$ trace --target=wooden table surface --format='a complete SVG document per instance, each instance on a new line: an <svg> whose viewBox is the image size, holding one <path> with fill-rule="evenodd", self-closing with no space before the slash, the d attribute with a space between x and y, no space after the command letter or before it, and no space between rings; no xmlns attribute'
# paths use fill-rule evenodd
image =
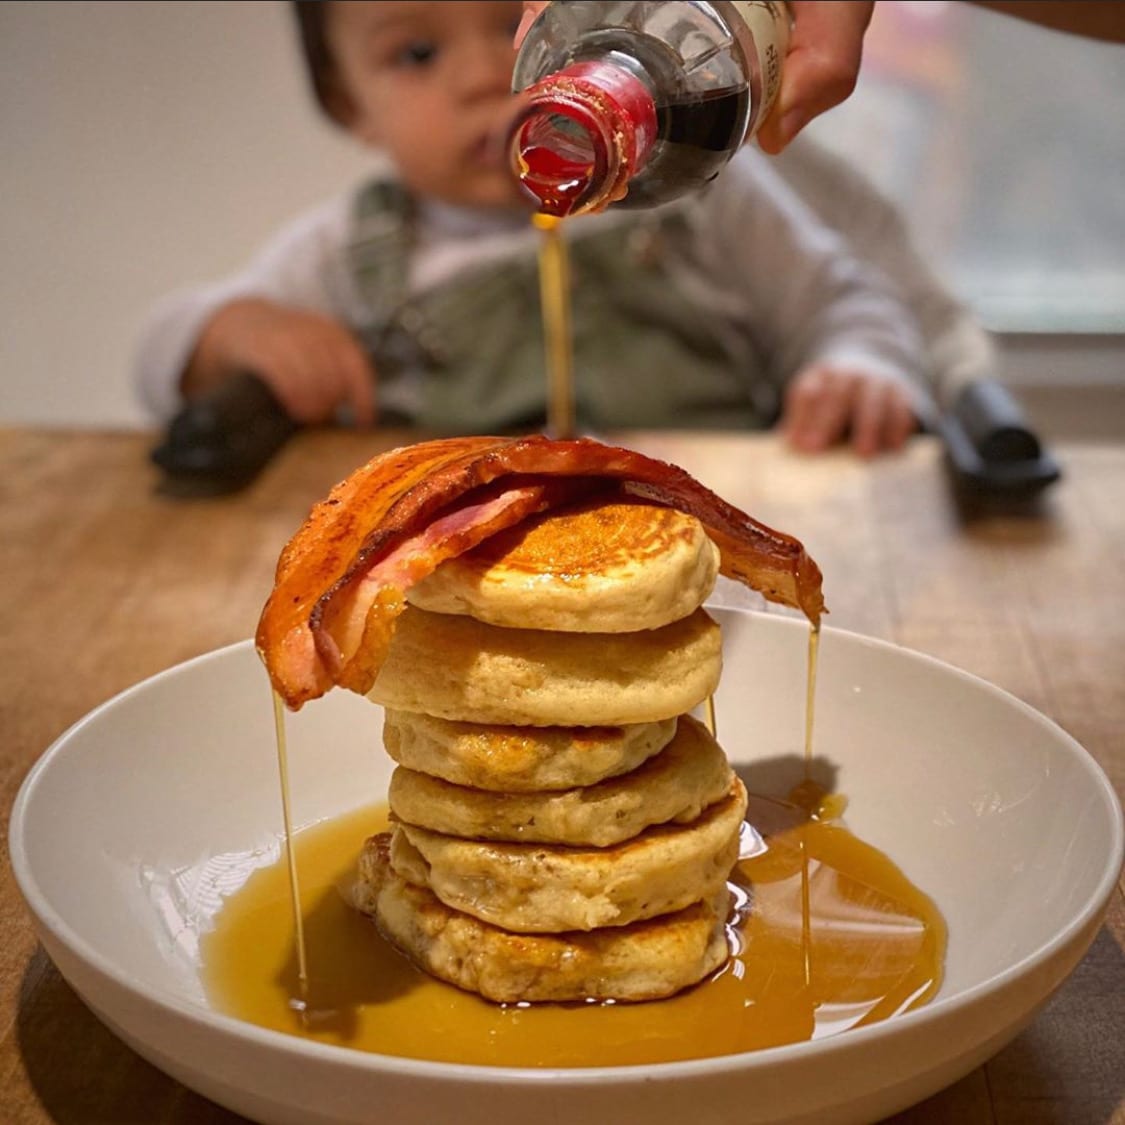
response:
<svg viewBox="0 0 1125 1125"><path fill-rule="evenodd" d="M800 537L823 568L832 624L927 652L999 684L1057 721L1086 747L1125 795L1125 445L1072 445L1055 448L1066 474L1036 511L1011 514L968 513L954 502L937 445L918 438L905 453L865 465L842 452L816 458L793 456L769 436L631 435L618 439L683 466L723 496L766 522ZM233 497L188 501L162 497L146 457L150 435L0 430L0 575L2 579L0 797L5 823L23 776L55 737L101 701L154 672L252 634L280 547L326 488L379 450L406 439L404 435L309 432L296 439L246 492ZM98 1024L39 948L5 854L0 869L0 1122L229 1124L242 1120L188 1091L140 1059ZM985 1066L937 1096L893 1118L898 1124L1100 1125L1125 1122L1125 900L1120 882L1106 922L1083 963L1027 1030Z"/></svg>

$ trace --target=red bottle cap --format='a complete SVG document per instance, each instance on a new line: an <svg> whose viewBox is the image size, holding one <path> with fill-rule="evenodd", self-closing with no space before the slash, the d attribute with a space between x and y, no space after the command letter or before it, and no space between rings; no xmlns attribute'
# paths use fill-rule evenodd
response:
<svg viewBox="0 0 1125 1125"><path fill-rule="evenodd" d="M654 98L645 83L624 68L602 61L576 63L525 89L526 104L512 131L511 160L522 183L536 200L542 212L559 217L604 207L626 195L628 180L643 168L657 136L657 119Z"/></svg>

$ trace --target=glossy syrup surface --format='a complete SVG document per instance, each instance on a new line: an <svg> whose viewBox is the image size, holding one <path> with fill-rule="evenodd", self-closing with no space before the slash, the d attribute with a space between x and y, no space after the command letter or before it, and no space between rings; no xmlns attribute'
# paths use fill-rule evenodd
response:
<svg viewBox="0 0 1125 1125"><path fill-rule="evenodd" d="M793 802L751 797L742 858L731 881L739 907L728 933L734 956L722 970L698 986L668 1000L638 1004L495 1005L431 978L416 969L381 938L373 924L348 906L342 894L364 837L386 827L386 806L366 808L306 829L293 836L301 883L308 980L303 990L298 979L288 873L284 861L256 872L226 902L203 946L205 983L216 1008L255 1024L325 1042L383 1054L470 1064L540 1067L614 1066L709 1057L819 1038L890 1017L930 999L940 983L946 928L935 906L886 856L816 810L831 814L834 802L806 784Z"/></svg>
<svg viewBox="0 0 1125 1125"><path fill-rule="evenodd" d="M561 220L575 211L589 192L596 170L594 154L550 147L545 143L536 142L534 138L520 151L517 165L520 182L537 203L538 213ZM547 116L544 121L558 120Z"/></svg>

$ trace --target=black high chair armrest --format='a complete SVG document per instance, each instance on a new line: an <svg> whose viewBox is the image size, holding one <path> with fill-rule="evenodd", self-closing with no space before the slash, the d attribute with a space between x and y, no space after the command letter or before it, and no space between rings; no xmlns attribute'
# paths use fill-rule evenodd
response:
<svg viewBox="0 0 1125 1125"><path fill-rule="evenodd" d="M151 451L151 459L164 471L163 492L181 496L219 495L244 489L256 477L298 428L264 380L251 372L241 372L222 382L213 391L189 402L170 422L163 441Z"/></svg>
<svg viewBox="0 0 1125 1125"><path fill-rule="evenodd" d="M981 379L966 385L939 424L938 431L944 442L948 462L956 483L965 494L985 500L1027 500L1060 478L1059 466L1027 422L1016 400L1002 383L992 379Z"/></svg>

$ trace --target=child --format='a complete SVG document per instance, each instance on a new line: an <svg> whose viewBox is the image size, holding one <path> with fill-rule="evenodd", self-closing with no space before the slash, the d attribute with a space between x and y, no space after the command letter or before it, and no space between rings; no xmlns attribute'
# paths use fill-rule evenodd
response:
<svg viewBox="0 0 1125 1125"><path fill-rule="evenodd" d="M505 141L515 105L509 87L520 2L314 2L295 5L316 97L329 116L361 142L389 158L393 171L295 221L240 277L166 299L149 320L140 346L139 383L147 405L163 418L240 369L258 372L297 421L405 422L435 433L525 431L543 425L546 394L536 261L538 235L507 160ZM702 193L652 211L615 210L570 221L576 410L580 427L607 428L762 427L780 418L794 446L818 450L846 436L862 455L900 446L928 410L928 357L913 317L895 297L885 276L865 264L803 204L765 157L747 148Z"/></svg>

